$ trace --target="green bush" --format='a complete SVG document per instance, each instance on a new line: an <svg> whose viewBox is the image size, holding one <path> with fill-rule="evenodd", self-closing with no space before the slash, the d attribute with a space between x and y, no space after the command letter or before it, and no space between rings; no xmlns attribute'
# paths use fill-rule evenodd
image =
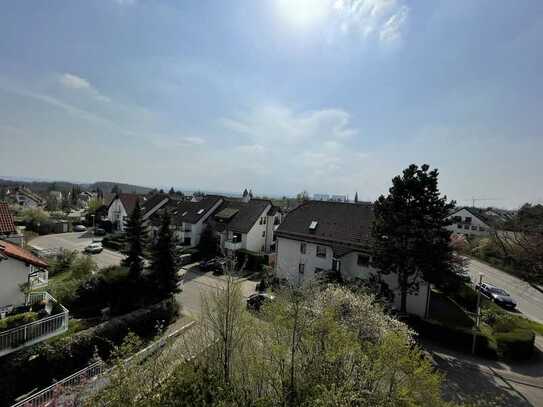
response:
<svg viewBox="0 0 543 407"><path fill-rule="evenodd" d="M22 325L24 325L38 320L38 313L34 312L27 312L18 314L10 316L0 320L0 331L4 331L12 329Z"/></svg>
<svg viewBox="0 0 543 407"><path fill-rule="evenodd" d="M515 329L508 332L499 332L494 334L494 339L497 346L498 355L501 357L512 360L523 360L528 359L532 356L534 347L535 335L533 331L526 329Z"/></svg>

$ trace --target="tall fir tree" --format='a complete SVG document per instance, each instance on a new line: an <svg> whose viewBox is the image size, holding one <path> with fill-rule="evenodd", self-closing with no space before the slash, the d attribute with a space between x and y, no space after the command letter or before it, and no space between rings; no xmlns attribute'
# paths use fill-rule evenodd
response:
<svg viewBox="0 0 543 407"><path fill-rule="evenodd" d="M177 270L177 264L175 252L174 238L171 229L171 219L169 214L166 210L161 217L161 224L156 242L153 247L152 258L152 270L151 277L152 283L158 298L162 299L179 292Z"/></svg>
<svg viewBox="0 0 543 407"><path fill-rule="evenodd" d="M451 209L455 206L454 202L447 202L446 196L441 197L438 188L438 169L429 171L429 166L425 164L419 168L413 164L403 171L403 175L394 177L388 196L380 196L374 205L375 217L373 228L374 250L374 264L384 274L392 273L397 275L401 299L401 312L405 313L407 309L407 295L418 292L422 280L439 285L450 279L454 268L453 253L450 243L450 232L445 227L451 223L446 219Z"/></svg>
<svg viewBox="0 0 543 407"><path fill-rule="evenodd" d="M355 193L354 202L357 203L358 203L358 192Z"/></svg>
<svg viewBox="0 0 543 407"><path fill-rule="evenodd" d="M143 223L142 211L139 202L136 202L134 209L129 218L126 224L126 237L128 248L124 254L127 256L123 261L123 265L129 269L129 273L134 281L140 279L144 264L143 259L143 252L145 245L147 236L146 229Z"/></svg>

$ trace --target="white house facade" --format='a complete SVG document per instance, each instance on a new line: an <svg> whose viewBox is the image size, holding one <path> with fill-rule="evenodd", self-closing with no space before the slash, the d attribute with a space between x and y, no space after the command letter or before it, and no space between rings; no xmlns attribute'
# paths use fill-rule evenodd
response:
<svg viewBox="0 0 543 407"><path fill-rule="evenodd" d="M30 253L29 251L9 242L0 241L0 306L13 305L19 305L25 303L25 294L21 290L21 285L30 282L32 289L47 286L48 280L47 263Z"/></svg>
<svg viewBox="0 0 543 407"><path fill-rule="evenodd" d="M373 279L385 283L394 295L392 306L400 309L400 291L396 274L384 275L371 266L370 232L373 215L372 205L334 202L307 201L289 213L277 230L277 253L275 274L280 278L285 279L291 283L303 285L311 283L328 272L339 272L344 280L358 279L367 280ZM428 304L428 284L422 280L418 293L407 296L407 312L425 317Z"/></svg>
<svg viewBox="0 0 543 407"><path fill-rule="evenodd" d="M447 218L453 222L446 228L454 233L469 236L487 236L492 231L492 227L488 223L483 214L472 208L459 208L452 212Z"/></svg>
<svg viewBox="0 0 543 407"><path fill-rule="evenodd" d="M136 203L140 200L140 196L136 194L132 194L118 193L113 199L109 205L107 218L112 224L115 231L121 232L125 231L126 222L127 218L131 215Z"/></svg>

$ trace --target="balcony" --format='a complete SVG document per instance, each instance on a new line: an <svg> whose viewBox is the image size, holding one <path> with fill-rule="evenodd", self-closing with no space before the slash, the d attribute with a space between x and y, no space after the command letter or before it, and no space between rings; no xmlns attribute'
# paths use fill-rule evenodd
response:
<svg viewBox="0 0 543 407"><path fill-rule="evenodd" d="M241 241L233 240L226 240L224 244L225 249L229 250L234 251L238 250L242 248L242 243Z"/></svg>
<svg viewBox="0 0 543 407"><path fill-rule="evenodd" d="M5 331L0 332L0 357L26 347L56 336L68 330L68 310L60 304L47 292L35 292L30 294L28 305L33 305L44 301L47 309L54 311L55 309L60 310L55 314L51 313L50 315L33 322L28 323Z"/></svg>

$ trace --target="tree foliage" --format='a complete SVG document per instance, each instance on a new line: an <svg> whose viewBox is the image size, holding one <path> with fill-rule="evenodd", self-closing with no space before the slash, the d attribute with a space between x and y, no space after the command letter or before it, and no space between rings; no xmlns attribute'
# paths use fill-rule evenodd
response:
<svg viewBox="0 0 543 407"><path fill-rule="evenodd" d="M143 223L143 218L141 208L139 202L137 202L126 224L126 240L128 244L128 250L123 254L127 255L122 264L127 267L134 280L139 279L144 265L143 258L143 253L146 242L147 235L146 228Z"/></svg>
<svg viewBox="0 0 543 407"><path fill-rule="evenodd" d="M207 298L204 312L198 326L189 337L162 348L161 353L146 365L141 365L124 373L123 380L116 380L113 394L102 393L100 405L165 406L189 405L208 406L444 406L440 388L442 377L433 371L432 366L413 342L412 334L404 324L386 315L371 296L354 293L344 288L327 287L321 291L297 291L289 289L278 294L276 301L266 305L257 318L243 307L239 283L230 278L225 287ZM157 373L153 366L163 360L169 360Z"/></svg>
<svg viewBox="0 0 543 407"><path fill-rule="evenodd" d="M169 214L166 210L161 217L161 225L159 230L158 237L152 249L152 262L150 280L158 298L165 298L180 291L177 286L178 279L177 272L177 262L176 258L173 234L171 228L171 219Z"/></svg>
<svg viewBox="0 0 543 407"><path fill-rule="evenodd" d="M374 251L374 264L384 274L392 273L397 275L401 301L401 312L405 313L407 306L407 295L418 291L421 280L440 285L452 276L453 266L453 252L450 246L450 232L444 228L451 223L446 219L455 202L447 202L447 197L441 197L438 187L438 169L430 170L428 165L417 166L413 164L403 171L402 175L394 177L388 196L380 196L375 203L375 219L373 227Z"/></svg>

